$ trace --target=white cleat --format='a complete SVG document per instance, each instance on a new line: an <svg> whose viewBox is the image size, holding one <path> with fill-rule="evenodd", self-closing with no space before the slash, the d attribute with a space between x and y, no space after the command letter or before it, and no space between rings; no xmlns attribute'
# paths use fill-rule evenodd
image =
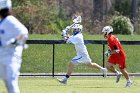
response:
<svg viewBox="0 0 140 93"><path fill-rule="evenodd" d="M57 78L58 81L63 84L67 84L67 79L61 78L63 79L59 79Z"/></svg>
<svg viewBox="0 0 140 93"><path fill-rule="evenodd" d="M126 86L126 88L131 86L133 82L131 81L127 81L125 88Z"/></svg>
<svg viewBox="0 0 140 93"><path fill-rule="evenodd" d="M104 77L107 77L107 70L108 69L105 68L101 69L102 72L103 73Z"/></svg>
<svg viewBox="0 0 140 93"><path fill-rule="evenodd" d="M116 83L118 83L119 82L122 75L122 73L118 73L116 77Z"/></svg>

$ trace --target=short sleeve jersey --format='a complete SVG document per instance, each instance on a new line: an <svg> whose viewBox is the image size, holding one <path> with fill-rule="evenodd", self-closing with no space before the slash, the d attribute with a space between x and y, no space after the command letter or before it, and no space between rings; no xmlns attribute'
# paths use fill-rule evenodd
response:
<svg viewBox="0 0 140 93"><path fill-rule="evenodd" d="M86 46L85 46L82 33L79 32L77 35L73 35L70 37L69 38L67 41L67 43L71 43L75 45L75 50L76 48L77 55L84 55L89 56Z"/></svg>
<svg viewBox="0 0 140 93"><path fill-rule="evenodd" d="M17 19L13 16L11 15L9 16L8 16L4 19L0 21L0 38L2 46L6 46L6 44L10 39L15 38L19 35L28 35L28 31L26 27ZM22 54L22 50L21 48L11 47L0 47L0 52L1 52L0 56L9 54L10 56L10 53L15 53L15 52L20 55Z"/></svg>
<svg viewBox="0 0 140 93"><path fill-rule="evenodd" d="M118 49L120 50L120 53L112 54L116 56L124 55L125 57L125 53L118 38L114 35L110 35L110 36L107 40L109 48L113 51L113 50Z"/></svg>

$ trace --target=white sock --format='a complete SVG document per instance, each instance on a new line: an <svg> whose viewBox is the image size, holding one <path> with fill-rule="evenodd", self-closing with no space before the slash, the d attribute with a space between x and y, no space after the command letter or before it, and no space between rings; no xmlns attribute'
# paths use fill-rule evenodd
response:
<svg viewBox="0 0 140 93"><path fill-rule="evenodd" d="M100 71L104 73L105 70L108 70L105 68L101 68Z"/></svg>
<svg viewBox="0 0 140 93"><path fill-rule="evenodd" d="M121 73L119 72L118 70L115 74L117 75Z"/></svg>
<svg viewBox="0 0 140 93"><path fill-rule="evenodd" d="M68 79L65 75L63 79L66 80Z"/></svg>
<svg viewBox="0 0 140 93"><path fill-rule="evenodd" d="M104 69L105 68L101 68L100 71L102 72Z"/></svg>
<svg viewBox="0 0 140 93"><path fill-rule="evenodd" d="M130 78L129 80L128 78L127 82L131 82Z"/></svg>

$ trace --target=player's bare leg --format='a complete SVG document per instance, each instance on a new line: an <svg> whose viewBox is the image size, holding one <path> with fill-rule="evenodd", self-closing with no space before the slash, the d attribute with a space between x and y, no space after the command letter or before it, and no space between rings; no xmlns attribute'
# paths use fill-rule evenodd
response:
<svg viewBox="0 0 140 93"><path fill-rule="evenodd" d="M127 81L125 88L126 87L130 87L131 84L132 86L132 81L130 79L128 72L124 69L120 69L121 73L123 74Z"/></svg>
<svg viewBox="0 0 140 93"><path fill-rule="evenodd" d="M67 75L70 76L73 71L74 67L74 65L71 61L68 66Z"/></svg>
<svg viewBox="0 0 140 93"><path fill-rule="evenodd" d="M59 82L63 84L66 84L67 82L67 80L70 76L73 71L74 67L74 65L71 61L68 66L67 74L63 77L65 78L59 79L58 80Z"/></svg>
<svg viewBox="0 0 140 93"><path fill-rule="evenodd" d="M100 70L102 67L99 65L95 63L88 63L90 64L85 64L89 67L95 68Z"/></svg>
<svg viewBox="0 0 140 93"><path fill-rule="evenodd" d="M106 65L107 69L112 72L116 74L116 82L117 84L120 80L122 73L121 73L115 69L114 65L111 63L107 62Z"/></svg>
<svg viewBox="0 0 140 93"><path fill-rule="evenodd" d="M101 71L104 75L105 78L107 75L107 69L102 67L96 63L88 63L90 64L85 64L89 67L95 68Z"/></svg>
<svg viewBox="0 0 140 93"><path fill-rule="evenodd" d="M112 72L115 73L117 73L117 71L112 63L107 62L106 65L107 69Z"/></svg>
<svg viewBox="0 0 140 93"><path fill-rule="evenodd" d="M129 78L128 72L124 69L120 69L121 73L123 74L127 81Z"/></svg>

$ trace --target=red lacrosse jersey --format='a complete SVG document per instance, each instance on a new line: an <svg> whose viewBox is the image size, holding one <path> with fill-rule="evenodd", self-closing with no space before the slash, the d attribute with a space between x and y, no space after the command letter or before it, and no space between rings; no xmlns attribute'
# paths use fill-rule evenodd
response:
<svg viewBox="0 0 140 93"><path fill-rule="evenodd" d="M107 39L108 47L111 49L109 50L113 50L112 51L116 49L120 50L120 52L118 53L113 54L109 57L108 62L112 63L116 65L117 64L119 64L119 67L122 69L126 68L126 55L123 49L119 40L116 36L111 34L109 38Z"/></svg>

